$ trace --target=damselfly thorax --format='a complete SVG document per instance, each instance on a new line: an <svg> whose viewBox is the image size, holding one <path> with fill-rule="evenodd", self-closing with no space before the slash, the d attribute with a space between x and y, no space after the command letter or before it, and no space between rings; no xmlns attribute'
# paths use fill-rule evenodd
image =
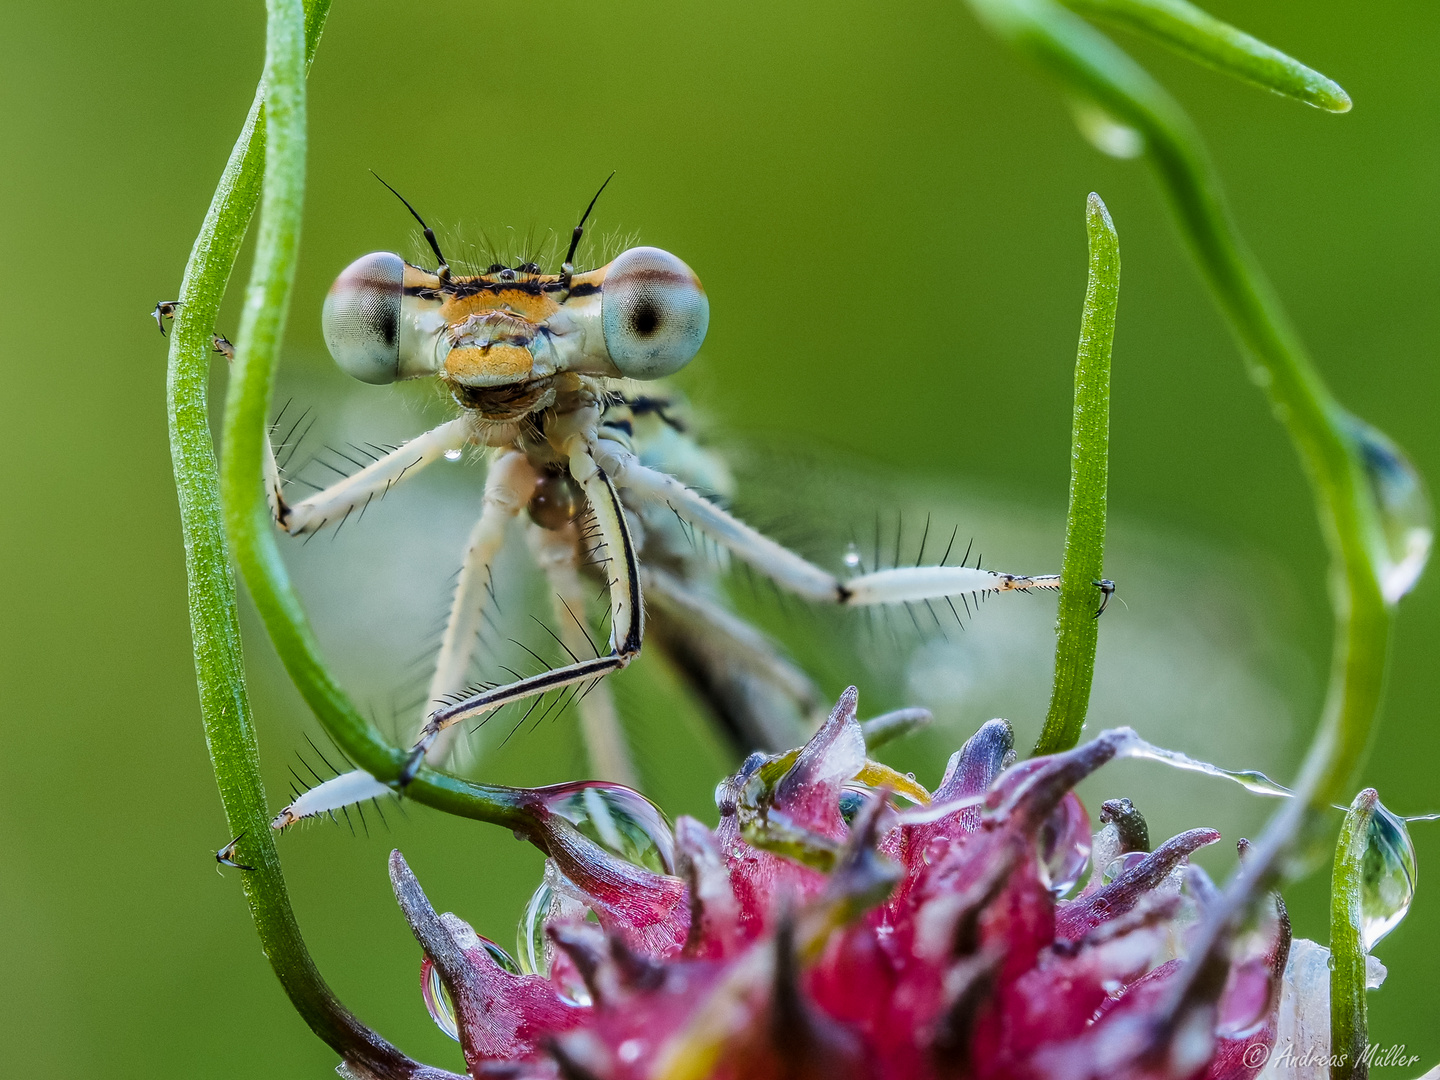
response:
<svg viewBox="0 0 1440 1080"><path fill-rule="evenodd" d="M633 247L599 269L576 274L572 261L585 223L582 216L559 274L543 274L533 262L468 276L453 275L430 229L424 230L440 266L428 272L387 251L364 255L340 274L326 299L322 319L325 341L340 367L364 383L435 377L450 391L461 413L317 494L289 506L271 459L267 485L278 525L295 536L337 525L422 467L471 445L492 448L480 516L467 544L416 747L397 785L402 788L422 763L443 764L461 724L559 692L575 701L592 767L601 778L634 784L637 780L614 705L602 679L638 657L649 629L741 749L790 747L803 727L824 715L822 696L775 644L729 609L705 562L692 556L696 534L804 600L848 606L922 601L972 593L1055 587L1059 578L1022 576L953 565L895 567L844 578L816 566L733 516L711 499L727 486L725 465L693 442L663 392L639 393L635 385L672 375L697 355L709 325L709 302L697 276L680 258L654 247ZM491 577L511 523L524 516L531 553L553 589L558 636L573 661L499 684L468 685L481 621L494 601ZM311 790L280 814L276 826L395 789L362 772L351 772ZM609 596L608 639L598 646L583 617L592 588L581 577L598 577Z"/></svg>

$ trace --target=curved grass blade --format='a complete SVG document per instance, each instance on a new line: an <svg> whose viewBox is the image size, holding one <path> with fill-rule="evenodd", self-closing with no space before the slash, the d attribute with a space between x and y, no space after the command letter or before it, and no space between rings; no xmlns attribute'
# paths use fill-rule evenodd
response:
<svg viewBox="0 0 1440 1080"><path fill-rule="evenodd" d="M1189 117L1155 80L1110 40L1053 0L970 0L985 25L1061 79L1064 84L1139 132L1189 248L1242 348L1254 380L1266 390L1309 475L1325 537L1336 567L1336 646L1330 695L1296 788L1299 799L1278 812L1276 823L1286 822L1283 842L1258 843L1243 872L1256 878L1268 875L1304 819L1303 806L1312 818L1345 794L1363 758L1380 701L1392 618L1367 539L1376 513L1340 408L1320 378L1267 281L1244 246L1220 194L1219 181Z"/></svg>
<svg viewBox="0 0 1440 1080"><path fill-rule="evenodd" d="M305 150L302 100L299 129L283 146L288 158L277 168L275 186L266 185L255 272L248 287L227 396L223 430L221 487L226 526L238 566L274 647L299 691L324 728L355 765L387 784L397 780L409 759L408 752L390 744L357 709L328 669L278 550L260 478L268 431L267 416L294 272L304 191ZM503 825L539 841L536 820L522 794L514 789L478 784L424 767L406 787L404 794L445 812ZM238 222L237 244L254 206L254 191L249 191L249 208ZM182 307L194 320L195 307ZM213 321L214 305L206 317Z"/></svg>
<svg viewBox="0 0 1440 1080"><path fill-rule="evenodd" d="M208 419L207 388L214 320L245 231L260 197L268 121L288 122L283 89L267 101L266 87L302 84L330 6L328 0L283 0L272 5L265 73L188 259L169 353L167 391L169 433L185 549L190 616L202 721L226 817L237 838L225 849L242 869L243 889L263 950L295 1008L318 1035L347 1060L380 1077L441 1078L450 1075L416 1063L360 1021L336 999L313 962L296 922L272 836L266 826L267 802L259 768L258 744L246 690L235 595L222 519L217 470Z"/></svg>
<svg viewBox="0 0 1440 1080"><path fill-rule="evenodd" d="M1352 106L1351 98L1339 84L1295 59L1183 0L1063 0L1066 6L1081 15L1146 36L1203 65L1334 114L1348 112Z"/></svg>
<svg viewBox="0 0 1440 1080"><path fill-rule="evenodd" d="M1297 797L1279 809L1201 926L1191 952L1195 959L1173 990L1166 1024L1156 1039L1170 1038L1220 994L1214 976L1225 968L1227 943L1248 909L1282 875L1299 867L1286 861L1302 835L1313 840L1326 807L1344 795L1365 758L1383 690L1394 607L1383 592L1383 575L1367 540L1380 513L1347 429L1347 417L1319 376L1266 279L1243 244L1220 194L1218 179L1192 123L1171 96L1114 43L1053 0L969 0L973 11L992 31L1058 77L1071 90L1139 133L1188 245L1241 346L1255 381L1265 389L1306 470L1333 565L1331 593L1336 626L1330 684L1325 706L1295 787Z"/></svg>

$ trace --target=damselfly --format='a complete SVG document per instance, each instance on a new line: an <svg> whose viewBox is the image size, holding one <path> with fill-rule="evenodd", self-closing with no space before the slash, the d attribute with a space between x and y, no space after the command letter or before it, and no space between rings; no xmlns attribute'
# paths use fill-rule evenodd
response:
<svg viewBox="0 0 1440 1080"><path fill-rule="evenodd" d="M450 393L460 413L302 501L290 504L272 460L266 484L277 524L298 537L341 524L427 465L474 445L490 450L481 514L467 544L428 694L428 708L401 785L424 763L443 764L462 724L550 692L569 689L576 703L594 774L634 784L634 771L605 677L633 662L650 632L694 670L694 681L737 741L747 748L786 749L823 709L810 680L758 631L726 607L695 544L700 537L789 593L815 604L849 607L914 603L1058 586L1058 575L1029 576L960 565L893 566L847 577L831 574L742 521L720 505L728 477L722 462L692 441L670 397L653 386L694 358L707 334L710 304L698 277L680 258L654 247L632 247L600 269L577 273L573 261L594 199L576 227L559 274L546 274L532 261L464 277L453 273L433 233L413 209L439 265L428 272L387 251L362 256L340 274L325 300L322 321L326 344L339 367L366 384L437 378ZM466 686L478 631L494 598L493 572L513 521L524 517L529 548L550 582L568 662L493 685ZM362 772L350 772L312 789L276 817L277 826L392 790ZM608 632L600 648L586 623L587 577L608 589Z"/></svg>

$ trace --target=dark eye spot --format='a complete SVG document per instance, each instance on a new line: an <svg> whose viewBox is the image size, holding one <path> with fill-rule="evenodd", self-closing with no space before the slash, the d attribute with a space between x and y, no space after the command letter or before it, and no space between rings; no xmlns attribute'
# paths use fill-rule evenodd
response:
<svg viewBox="0 0 1440 1080"><path fill-rule="evenodd" d="M659 309L651 302L647 300L642 302L633 309L630 320L633 331L641 336L648 336L654 333L659 326L661 321Z"/></svg>

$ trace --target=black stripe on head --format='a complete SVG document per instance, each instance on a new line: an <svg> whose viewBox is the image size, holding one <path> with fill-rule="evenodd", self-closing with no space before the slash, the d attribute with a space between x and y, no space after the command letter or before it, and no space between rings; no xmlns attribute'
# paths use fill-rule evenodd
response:
<svg viewBox="0 0 1440 1080"><path fill-rule="evenodd" d="M565 291L559 281L523 281L505 282L480 279L452 279L437 287L423 286L409 286L404 289L405 295L423 299L441 301L448 297L463 299L477 295L510 291L532 296L537 296ZM602 286L591 283L582 283L573 286L570 290L571 297L582 297L601 293Z"/></svg>

